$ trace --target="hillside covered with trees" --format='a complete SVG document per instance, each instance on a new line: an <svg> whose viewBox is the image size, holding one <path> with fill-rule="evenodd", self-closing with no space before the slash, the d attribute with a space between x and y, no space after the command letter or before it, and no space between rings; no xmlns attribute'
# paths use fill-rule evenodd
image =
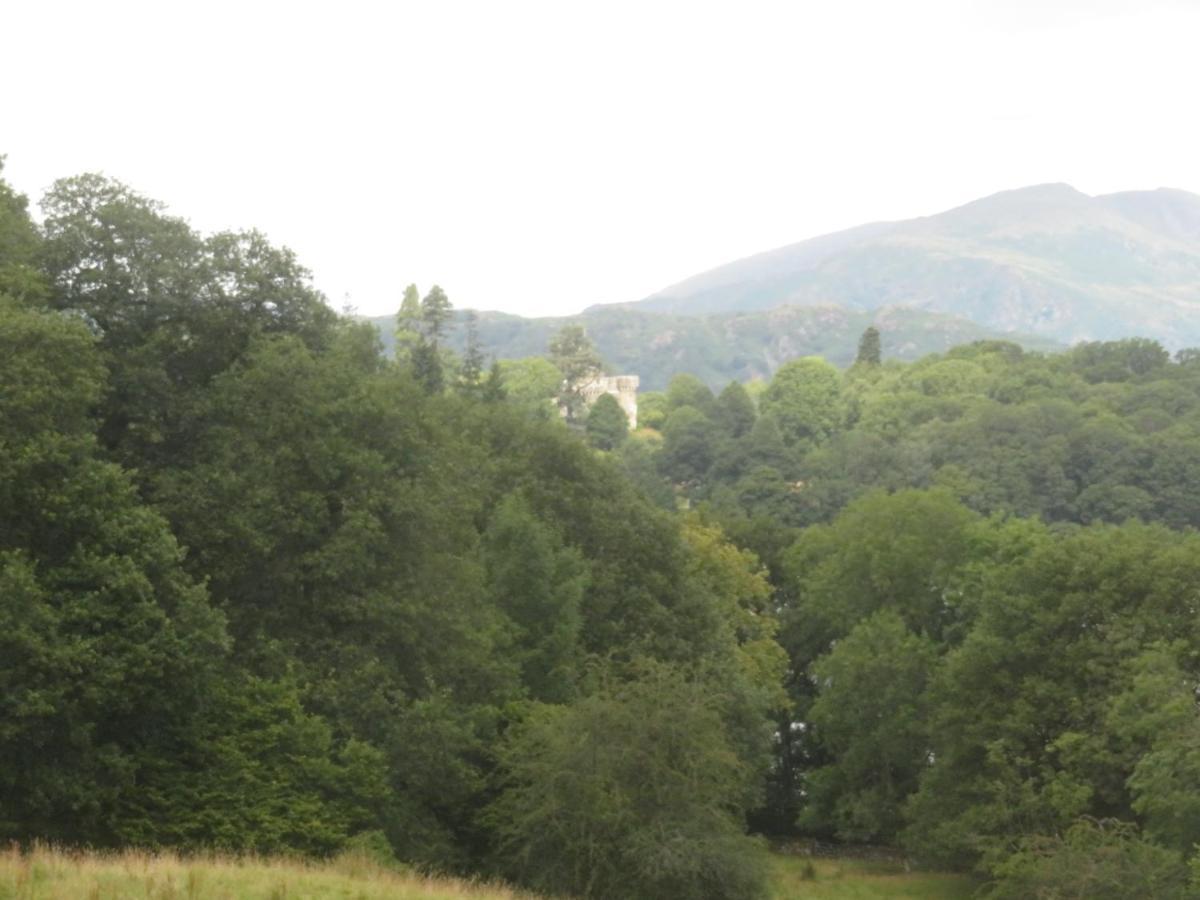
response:
<svg viewBox="0 0 1200 900"><path fill-rule="evenodd" d="M0 186L0 840L83 846L333 854L364 845L429 871L496 876L552 896L753 900L767 891L758 835L892 846L917 865L979 874L990 897L1028 897L1070 887L1090 897L1197 897L1200 643L1200 355L1137 338L1043 355L1003 341L978 341L908 363L888 359L888 337L868 328L844 371L816 356L786 360L768 381L713 390L688 374L640 397L638 430L630 434L614 401L585 406L570 391L603 361L581 328L559 332L540 355L496 363L476 321L459 323L440 288L399 297L389 356L374 327L332 313L295 257L254 231L204 235L121 183L87 174L55 183L35 225L24 198Z"/></svg>
<svg viewBox="0 0 1200 900"><path fill-rule="evenodd" d="M695 375L716 391L732 380L769 379L783 363L798 356L819 355L842 367L853 363L858 336L872 324L881 330L890 359L911 360L975 340L1008 339L1034 350L1061 350L1064 346L1052 340L1024 335L1015 336L981 326L965 318L903 307L862 310L831 304L809 307L786 305L774 309L693 315L647 311L635 306L597 306L577 316L529 318L494 312L474 312L479 339L497 359L510 360L543 354L552 337L566 327L583 327L612 372L639 374L644 390L664 390L674 375ZM393 352L393 319L389 316L369 319L378 328L386 351ZM466 350L465 312L462 327L448 334L449 346L460 353Z"/></svg>

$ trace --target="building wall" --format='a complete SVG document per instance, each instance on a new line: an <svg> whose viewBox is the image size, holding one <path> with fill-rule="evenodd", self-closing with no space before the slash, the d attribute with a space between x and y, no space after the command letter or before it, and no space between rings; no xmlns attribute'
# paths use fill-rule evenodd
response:
<svg viewBox="0 0 1200 900"><path fill-rule="evenodd" d="M640 378L635 375L620 375L618 376L602 376L592 380L581 388L580 392L589 407L603 394L610 394L616 397L629 422L630 430L637 428L637 394Z"/></svg>

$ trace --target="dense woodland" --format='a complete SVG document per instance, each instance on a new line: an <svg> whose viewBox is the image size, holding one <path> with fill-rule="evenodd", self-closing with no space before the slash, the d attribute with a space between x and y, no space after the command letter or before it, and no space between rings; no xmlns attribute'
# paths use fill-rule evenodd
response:
<svg viewBox="0 0 1200 900"><path fill-rule="evenodd" d="M571 387L603 365L582 329L564 329L540 357L494 363L440 289L404 292L388 357L374 327L332 313L294 256L254 232L201 235L153 201L112 180L88 174L54 184L35 226L23 197L0 188L0 840L328 854L359 845L432 870L499 875L545 893L600 898L751 900L765 893L760 834L897 846L917 865L977 872L987 896L1196 897L1189 869L1200 834L1200 354L1133 339L1042 356L1003 342L980 342L906 364L881 360L878 332L864 333L857 362L843 371L815 357L788 361L767 383L731 384L718 394L688 375L640 399L640 429L631 435L614 400L586 407ZM460 353L448 350L452 327L467 329Z"/></svg>

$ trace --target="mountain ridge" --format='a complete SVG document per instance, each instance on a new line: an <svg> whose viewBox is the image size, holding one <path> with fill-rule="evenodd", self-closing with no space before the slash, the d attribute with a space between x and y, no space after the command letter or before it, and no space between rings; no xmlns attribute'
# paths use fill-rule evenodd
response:
<svg viewBox="0 0 1200 900"><path fill-rule="evenodd" d="M1141 335L1157 338L1173 348L1200 343L1200 196L1173 188L1088 195L1065 183L1048 183L995 193L937 214L892 222L875 222L786 245L709 269L669 286L641 300L604 306L687 315L763 310L782 305L842 304L858 309L904 306L968 318L999 332L1025 332L1063 343Z"/></svg>

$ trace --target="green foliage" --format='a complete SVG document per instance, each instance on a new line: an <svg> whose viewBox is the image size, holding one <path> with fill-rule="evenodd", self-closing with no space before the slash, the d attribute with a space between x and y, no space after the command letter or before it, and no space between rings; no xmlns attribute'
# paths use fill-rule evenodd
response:
<svg viewBox="0 0 1200 900"><path fill-rule="evenodd" d="M458 375L458 385L461 392L468 394L473 394L480 390L485 358L479 340L476 315L469 310L465 315L464 319L467 338L461 365Z"/></svg>
<svg viewBox="0 0 1200 900"><path fill-rule="evenodd" d="M1085 342L1072 349L1069 355L1072 367L1088 382L1121 382L1147 374L1166 365L1170 358L1168 352L1155 341L1143 338L1131 338L1112 342Z"/></svg>
<svg viewBox="0 0 1200 900"><path fill-rule="evenodd" d="M0 219L0 245L21 266L39 265L55 311L32 312L34 296L0 301L0 839L335 854L360 834L381 835L397 858L429 868L479 871L509 823L479 817L488 803L516 804L497 775L501 735L530 715L632 716L648 729L628 739L656 755L666 799L690 804L678 847L652 845L669 812L646 808L641 781L627 784L631 829L618 843L647 897L666 884L683 895L753 896L762 884L756 861L742 857L741 814L758 796L783 669L768 585L754 557L728 545L718 530L680 522L669 487L657 506L637 492L621 469L633 456L596 453L546 409L570 370L594 375L600 363L581 332L555 344L566 373L545 360L495 367L485 383L477 344L458 364L441 346L452 318L444 292L407 290L398 325L407 348L399 365L386 362L373 329L336 319L291 254L250 233L201 236L146 197L98 175L56 183L46 200L46 240L21 243L19 218ZM616 401L606 397L592 415L592 440L616 449L627 427ZM588 659L612 660L614 687L587 676ZM604 810L581 810L593 829L607 829ZM644 454L641 474L654 486L656 460ZM5 213L24 213L20 200L0 193Z"/></svg>
<svg viewBox="0 0 1200 900"><path fill-rule="evenodd" d="M562 328L551 340L548 347L550 361L561 374L563 380L559 390L558 401L561 408L565 409L568 421L575 421L582 416L585 402L580 392L581 388L603 371L603 362L582 326L570 325Z"/></svg>
<svg viewBox="0 0 1200 900"><path fill-rule="evenodd" d="M228 647L221 617L209 604L204 588L184 574L180 549L163 519L141 503L126 474L98 456L89 413L103 386L99 357L84 325L57 315L15 311L0 306L0 505L0 828L8 839L51 839L112 844L129 824L122 803L157 759L178 749L170 733L186 725L204 703L213 674Z"/></svg>
<svg viewBox="0 0 1200 900"><path fill-rule="evenodd" d="M639 375L643 390L664 391L674 375L688 372L716 391L733 380L745 383L770 378L782 363L802 355L821 356L841 368L853 364L861 333L875 322L886 329L885 353L889 360L913 360L977 340L1013 339L1011 332L991 330L966 319L900 306L883 312L825 305L817 307L783 306L765 311L720 313L713 315L652 313L633 306L601 305L573 317L528 319L499 312L480 312L480 339L501 358L519 358L544 352L550 338L566 325L583 327L613 371ZM1054 340L1023 334L1016 338L1027 349L1053 353L1066 348ZM391 317L372 318L387 344L395 328ZM464 348L462 333L448 337L447 343L458 352Z"/></svg>
<svg viewBox="0 0 1200 900"><path fill-rule="evenodd" d="M648 666L632 680L611 683L568 707L537 707L505 743L502 760L506 788L489 812L501 835L502 860L511 874L538 890L587 897L619 897L649 900L725 898L743 900L766 896L765 873L757 846L743 835L738 815L749 774L727 742L710 686L670 667Z"/></svg>
<svg viewBox="0 0 1200 900"><path fill-rule="evenodd" d="M324 344L336 320L290 251L274 248L258 232L217 234L205 239L193 232L183 220L166 215L161 205L138 194L121 183L95 174L57 181L42 201L45 217L44 267L53 284L54 306L82 315L98 333L110 379L101 410L100 441L130 468L141 468L148 461L164 463L196 437L199 396L212 378L236 364L260 335L292 334L314 348Z"/></svg>
<svg viewBox="0 0 1200 900"><path fill-rule="evenodd" d="M564 380L564 376L554 364L542 357L535 356L517 360L504 360L500 362L500 370L508 397L515 402L534 409L549 409L558 393Z"/></svg>
<svg viewBox="0 0 1200 900"><path fill-rule="evenodd" d="M824 858L789 853L773 855L772 897L781 900L800 898L807 900L968 900L975 896L978 885L976 880L968 876L923 871L898 860L858 859L852 852L846 855Z"/></svg>
<svg viewBox="0 0 1200 900"><path fill-rule="evenodd" d="M452 305L442 288L435 284L421 302L420 311L420 319L424 334L428 342L436 348L440 343L452 318Z"/></svg>
<svg viewBox="0 0 1200 900"><path fill-rule="evenodd" d="M1133 819L1129 786L1139 760L1154 746L1137 721L1124 718L1125 738L1110 723L1116 702L1129 691L1129 675L1137 657L1163 640L1196 640L1196 629L1185 598L1200 575L1196 536L1171 534L1164 529L1133 525L1093 528L1057 536L1038 528L1010 529L996 549L999 563L982 570L974 591L975 621L962 643L949 652L930 689L933 759L910 803L908 842L931 859L966 861L1022 835L1055 833L1081 815ZM1168 805L1157 822L1167 836L1175 831ZM1158 748L1170 754L1170 731ZM1146 778L1156 768L1153 762L1141 771Z"/></svg>
<svg viewBox="0 0 1200 900"><path fill-rule="evenodd" d="M600 396L591 406L585 424L585 430L590 444L598 449L605 450L612 450L620 446L628 436L628 420L616 397L607 393Z"/></svg>
<svg viewBox="0 0 1200 900"><path fill-rule="evenodd" d="M855 361L855 365L878 366L881 362L881 342L879 329L873 325L865 329L859 340Z"/></svg>
<svg viewBox="0 0 1200 900"><path fill-rule="evenodd" d="M421 307L419 290L415 284L410 284L405 289L400 307L395 318L394 341L394 357L400 364L407 364L410 360L412 352L421 335Z"/></svg>
<svg viewBox="0 0 1200 900"><path fill-rule="evenodd" d="M28 214L28 201L25 196L17 193L0 177L0 296L7 296L23 303L41 303L48 297L47 278L36 268L40 251L40 236ZM0 154L0 175L3 171L5 157Z"/></svg>
<svg viewBox="0 0 1200 900"><path fill-rule="evenodd" d="M697 482L708 470L713 460L713 448L710 438L713 428L711 421L700 410L690 406L681 406L672 411L663 430L662 466L665 475L676 483Z"/></svg>
<svg viewBox="0 0 1200 900"><path fill-rule="evenodd" d="M980 342L908 364L877 361L866 333L863 360L844 375L819 358L792 359L767 386L730 384L715 399L704 378L680 376L641 404L646 431L628 438L619 403L605 395L593 407L585 433L562 426L553 398L581 418L579 388L601 368L583 329L566 327L552 344L557 364L535 357L495 365L487 378L470 316L461 364L447 348L452 311L442 291L405 291L396 365L384 359L374 330L333 316L293 256L254 232L203 236L129 188L96 175L58 182L47 197L44 236L30 224L22 199L0 184L0 486L0 838L333 854L364 833L407 863L477 872L487 859L536 888L605 897L754 897L764 890L754 845L742 835L744 821L855 841L902 841L921 860L993 872L995 896L1070 896L1069 872L1167 897L1199 837L1196 590L1200 568L1200 366L1147 340L1093 344L1050 358L1002 341ZM1138 821L1143 835L1095 821Z"/></svg>
<svg viewBox="0 0 1200 900"><path fill-rule="evenodd" d="M667 398L663 392L647 391L639 393L638 400L638 423L640 427L660 430L666 420L668 413Z"/></svg>
<svg viewBox="0 0 1200 900"><path fill-rule="evenodd" d="M995 868L993 881L984 893L988 900L1025 900L1030 897L1051 900L1124 900L1135 897L1151 900L1185 900L1196 895L1187 886L1187 871L1178 855L1141 839L1133 825L1112 820L1082 819L1060 836L1034 836L1023 839L1017 851Z"/></svg>
<svg viewBox="0 0 1200 900"><path fill-rule="evenodd" d="M547 702L567 701L574 695L582 657L580 644L581 608L589 573L580 552L564 545L561 537L551 525L539 521L527 503L518 496L510 494L495 509L481 541L491 599L512 622L514 659L521 668L522 681L532 699Z"/></svg>
<svg viewBox="0 0 1200 900"><path fill-rule="evenodd" d="M904 824L902 809L927 764L929 741L923 706L924 690L937 661L937 646L930 638L911 633L895 610L884 609L863 620L810 668L819 686L819 695L809 710L809 721L820 744L835 761L814 771L810 777L810 799L804 819L819 828L829 822L843 840L876 843L893 841Z"/></svg>
<svg viewBox="0 0 1200 900"><path fill-rule="evenodd" d="M787 569L792 579L797 626L811 638L824 633L831 639L847 634L854 624L885 608L897 612L911 630L941 639L963 613L957 607L957 583L962 567L972 559L978 517L945 491L904 491L893 494L874 492L851 503L830 526L815 526L804 531L788 554Z"/></svg>
<svg viewBox="0 0 1200 900"><path fill-rule="evenodd" d="M763 415L773 417L777 422L786 443L821 443L842 426L845 418L845 409L841 394L841 378L836 368L822 359L810 357L791 361L780 368L760 400L760 409Z"/></svg>
<svg viewBox="0 0 1200 900"><path fill-rule="evenodd" d="M446 378L437 344L421 337L413 347L411 353L411 369L413 378L421 385L427 393L436 395L442 392L446 384Z"/></svg>
<svg viewBox="0 0 1200 900"><path fill-rule="evenodd" d="M713 416L714 420L725 436L735 439L749 433L757 419L756 408L747 391L740 383L732 382L721 391L716 401Z"/></svg>
<svg viewBox="0 0 1200 900"><path fill-rule="evenodd" d="M715 402L713 394L710 388L692 374L678 374L671 379L666 392L666 403L668 411L671 412L685 406L696 409L710 417L715 413Z"/></svg>
<svg viewBox="0 0 1200 900"><path fill-rule="evenodd" d="M1176 657L1192 657L1188 643L1179 643L1173 648L1166 644L1151 647L1134 659L1130 667L1131 680L1109 708L1108 725L1115 733L1142 750L1126 782L1132 796L1131 806L1145 824L1146 834L1160 844L1186 854L1200 843L1200 799L1193 788L1200 776L1200 716L1196 704L1196 676L1183 671Z"/></svg>
<svg viewBox="0 0 1200 900"><path fill-rule="evenodd" d="M328 721L303 711L300 692L294 684L251 677L217 684L195 720L171 735L185 751L159 755L147 762L136 791L127 791L120 800L119 843L132 846L162 846L269 853L296 852L325 856L341 848L350 834L373 821L369 811L386 801L386 762L381 752L355 739L336 741Z"/></svg>

